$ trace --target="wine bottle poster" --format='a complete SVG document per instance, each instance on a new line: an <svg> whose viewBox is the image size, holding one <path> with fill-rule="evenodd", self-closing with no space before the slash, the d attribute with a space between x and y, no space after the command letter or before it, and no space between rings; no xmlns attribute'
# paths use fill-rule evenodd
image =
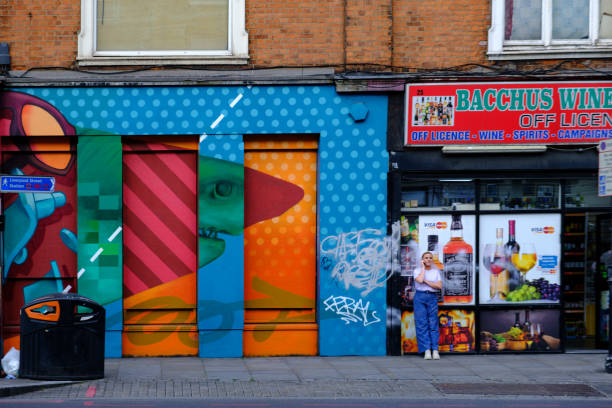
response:
<svg viewBox="0 0 612 408"><path fill-rule="evenodd" d="M529 310L525 309L513 309L511 310L481 310L479 319L480 335L480 351L489 352L509 352L532 351L540 352L551 351L557 351L561 348L560 335L560 311L556 309Z"/></svg>
<svg viewBox="0 0 612 408"><path fill-rule="evenodd" d="M481 304L559 304L560 288L561 216L557 214L496 214L480 216L479 235L479 300Z"/></svg>
<svg viewBox="0 0 612 408"><path fill-rule="evenodd" d="M434 254L434 263L441 269L443 282L442 297L444 305L473 305L475 301L475 230L475 215L419 215L419 230L418 250L419 256L428 250Z"/></svg>
<svg viewBox="0 0 612 408"><path fill-rule="evenodd" d="M474 310L456 309L451 310L439 310L438 314L439 322L439 348L440 352L470 352L475 351L476 342L475 329L475 314ZM418 351L413 311L403 311L401 321L401 354L417 353Z"/></svg>

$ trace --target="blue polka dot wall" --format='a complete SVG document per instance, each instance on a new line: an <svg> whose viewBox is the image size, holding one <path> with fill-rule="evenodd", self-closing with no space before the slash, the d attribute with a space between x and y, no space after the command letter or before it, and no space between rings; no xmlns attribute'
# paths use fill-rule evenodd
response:
<svg viewBox="0 0 612 408"><path fill-rule="evenodd" d="M37 96L54 105L75 126L124 135L199 135L201 145L199 150L212 157L242 163L242 136L248 134L319 134L318 167L318 232L320 245L342 239L346 248L355 249L357 254L376 251L378 258L367 258L378 263L384 256L386 220L388 154L386 148L387 112L388 101L385 95L351 94L338 94L333 86L220 86L216 87L169 87L37 88L15 89ZM319 346L321 355L386 355L385 337L386 293L384 266L377 264L380 270L368 269L359 256L332 259L319 248L319 317L320 329ZM363 104L367 110L366 119L357 121L350 115L354 104ZM361 272L353 276L338 273L338 263L344 263ZM341 319L345 310L359 311L350 319ZM364 286L363 279L375 281L375 286ZM353 239L362 240L357 246L349 246Z"/></svg>

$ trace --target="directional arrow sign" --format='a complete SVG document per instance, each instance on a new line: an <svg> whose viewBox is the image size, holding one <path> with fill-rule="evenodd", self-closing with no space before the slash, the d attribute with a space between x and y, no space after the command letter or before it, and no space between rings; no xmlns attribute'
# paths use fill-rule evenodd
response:
<svg viewBox="0 0 612 408"><path fill-rule="evenodd" d="M2 175L0 178L0 192L4 193L41 192L54 192L55 184L55 177L39 176L18 176L10 175L12 176Z"/></svg>

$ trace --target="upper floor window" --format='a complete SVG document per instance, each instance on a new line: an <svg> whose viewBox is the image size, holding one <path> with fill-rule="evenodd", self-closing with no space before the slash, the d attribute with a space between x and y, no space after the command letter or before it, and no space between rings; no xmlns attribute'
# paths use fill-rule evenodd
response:
<svg viewBox="0 0 612 408"><path fill-rule="evenodd" d="M492 0L492 23L489 31L488 54L491 59L533 59L607 57L612 56L612 0Z"/></svg>
<svg viewBox="0 0 612 408"><path fill-rule="evenodd" d="M79 64L84 65L207 64L237 64L246 63L248 56L248 35L245 30L245 0L81 0L81 32L79 36Z"/></svg>

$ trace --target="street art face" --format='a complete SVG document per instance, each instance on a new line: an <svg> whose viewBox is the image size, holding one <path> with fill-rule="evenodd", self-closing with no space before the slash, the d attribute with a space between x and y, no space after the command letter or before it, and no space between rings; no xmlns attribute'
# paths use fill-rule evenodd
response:
<svg viewBox="0 0 612 408"><path fill-rule="evenodd" d="M20 151L31 154L26 160L42 171L54 174L66 174L69 170L74 159L74 154L57 154L49 153L49 150L62 151L71 151L70 145L73 140L72 138L49 138L53 136L75 136L75 129L54 106L40 99L27 94L15 92L1 92L0 97L0 136L10 136L12 142ZM45 138L34 138L39 135Z"/></svg>
<svg viewBox="0 0 612 408"><path fill-rule="evenodd" d="M244 169L242 165L223 160L199 156L199 195L198 199L199 215L198 225L199 231L199 267L205 266L221 255L225 249L225 242L220 234L238 235L242 232L244 221Z"/></svg>
<svg viewBox="0 0 612 408"><path fill-rule="evenodd" d="M75 130L55 108L46 102L26 94L4 91L0 96L0 136L2 140L2 172L15 175L40 175L56 177L56 191L52 193L32 193L6 194L4 198L5 230L3 234L3 304L4 348L19 347L18 327L19 323L19 307L42 295L61 291L68 287L76 287L76 224L75 216L76 173L75 169L74 140Z"/></svg>

